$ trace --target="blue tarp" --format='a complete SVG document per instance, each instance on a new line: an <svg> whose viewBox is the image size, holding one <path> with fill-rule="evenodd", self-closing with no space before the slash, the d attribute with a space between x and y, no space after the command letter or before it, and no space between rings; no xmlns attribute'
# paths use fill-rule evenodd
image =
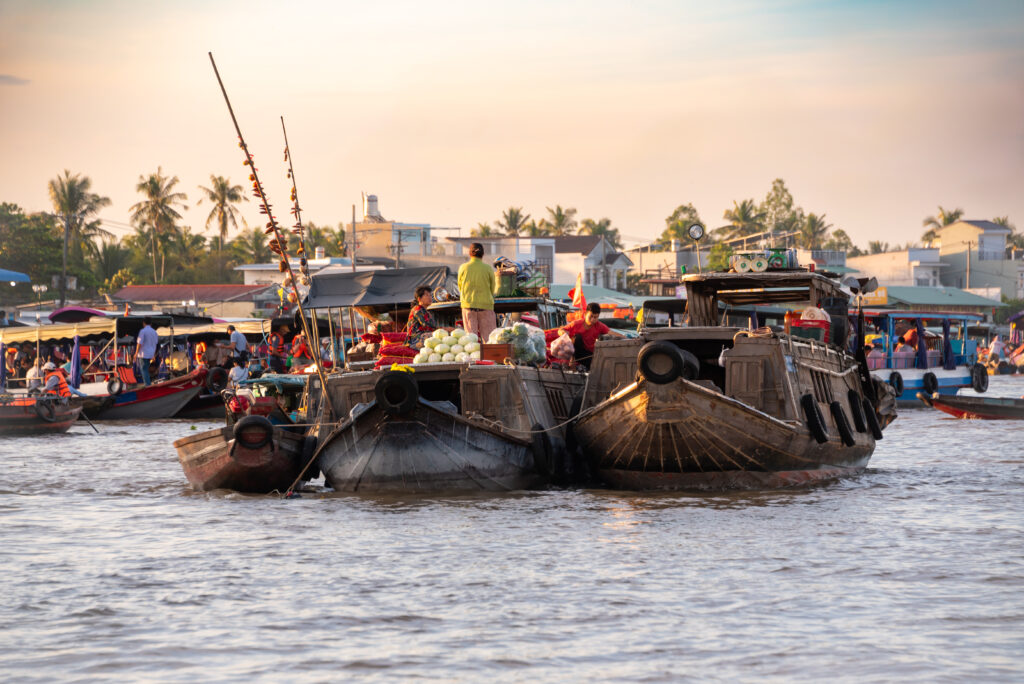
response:
<svg viewBox="0 0 1024 684"><path fill-rule="evenodd" d="M23 273L0 268L0 282L31 282L31 281L28 275Z"/></svg>

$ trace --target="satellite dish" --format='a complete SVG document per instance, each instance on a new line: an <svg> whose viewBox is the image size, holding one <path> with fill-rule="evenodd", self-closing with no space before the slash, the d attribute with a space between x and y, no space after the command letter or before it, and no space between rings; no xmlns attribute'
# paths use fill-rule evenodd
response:
<svg viewBox="0 0 1024 684"><path fill-rule="evenodd" d="M699 241L704 237L705 233L704 226L698 223L693 223L695 224L690 225L687 231L690 238L695 241Z"/></svg>

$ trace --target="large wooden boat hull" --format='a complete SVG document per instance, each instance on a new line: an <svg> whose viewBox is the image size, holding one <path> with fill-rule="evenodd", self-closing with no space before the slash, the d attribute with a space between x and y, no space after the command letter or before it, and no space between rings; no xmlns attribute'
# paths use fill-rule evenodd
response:
<svg viewBox="0 0 1024 684"><path fill-rule="evenodd" d="M987 397L951 397L934 394L930 396L923 393L918 393L918 398L927 406L938 410L958 418L994 420L1024 420L1024 399L1001 398Z"/></svg>
<svg viewBox="0 0 1024 684"><path fill-rule="evenodd" d="M609 485L626 489L721 489L779 487L816 482L858 473L867 466L875 444L869 432L856 432L853 446L845 446L837 434L829 434L828 441L819 444L802 422L780 420L727 396L682 378L660 386L641 379L583 413L574 426L574 436L592 467Z"/></svg>
<svg viewBox="0 0 1024 684"><path fill-rule="evenodd" d="M0 436L10 436L52 434L65 433L77 419L82 409L76 404L49 399L39 399L28 397L19 397L9 401L0 403Z"/></svg>
<svg viewBox="0 0 1024 684"><path fill-rule="evenodd" d="M84 411L89 418L94 420L137 419L168 419L176 416L180 410L203 390L206 373L205 369L198 369L186 375L145 386L139 386L124 390L118 395L105 394L87 397L81 400Z"/></svg>
<svg viewBox="0 0 1024 684"><path fill-rule="evenodd" d="M182 468L191 486L197 491L209 491L217 489L229 489L245 493L269 493L276 490L283 492L295 481L304 465L302 458L304 439L303 435L275 426L271 442L258 449L248 449L235 440L232 428L225 427L190 436L174 442Z"/></svg>
<svg viewBox="0 0 1024 684"><path fill-rule="evenodd" d="M398 416L387 413L374 402L360 407L323 440L318 453L318 463L328 485L338 491L375 493L389 492L505 491L537 487L542 481L535 468L532 443L500 432L480 422L469 420L419 399L414 409L406 415Z"/></svg>

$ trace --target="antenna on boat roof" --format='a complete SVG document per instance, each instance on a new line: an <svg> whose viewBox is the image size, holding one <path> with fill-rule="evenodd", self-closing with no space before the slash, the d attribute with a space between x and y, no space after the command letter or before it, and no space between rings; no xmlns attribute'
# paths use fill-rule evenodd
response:
<svg viewBox="0 0 1024 684"><path fill-rule="evenodd" d="M307 344L315 361L323 395L329 418L333 418L335 414L320 359L319 344L313 344L314 337L310 333L310 326L305 314L298 289L298 281L291 266L287 251L287 241L283 238L262 185L258 178L257 171L234 112L212 53L208 52L211 63L239 140L239 146L246 156L243 164L251 169L249 179L252 183L253 194L258 197L262 205L260 212L266 214L268 221L264 232L275 236L267 246L280 256L279 270L288 274L287 280L290 284ZM314 339L319 340L319 335Z"/></svg>

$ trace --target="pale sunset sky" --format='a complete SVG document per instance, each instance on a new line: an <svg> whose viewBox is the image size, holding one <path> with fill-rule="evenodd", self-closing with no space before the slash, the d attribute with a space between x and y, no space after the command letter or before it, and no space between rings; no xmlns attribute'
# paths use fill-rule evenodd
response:
<svg viewBox="0 0 1024 684"><path fill-rule="evenodd" d="M386 218L469 229L515 205L538 219L554 204L578 208L578 219L609 217L629 243L656 238L674 207L692 201L709 227L722 225L722 214L735 200L764 198L776 176L785 179L798 204L848 232L856 243L917 240L923 218L942 205L981 220L1006 215L1024 231L1024 2L570 1L464 2L224 1L0 0L0 199L31 211L50 210L46 183L65 169L91 177L94 191L113 199L101 215L118 235L125 235L138 177L162 167L190 197L184 223L202 231L209 208L195 203L213 173L244 183L242 156L206 53L212 51L279 218L287 214L288 194L279 117L285 116L305 218L332 225L348 219L361 191L376 193ZM242 210L250 223L261 224L255 202Z"/></svg>

